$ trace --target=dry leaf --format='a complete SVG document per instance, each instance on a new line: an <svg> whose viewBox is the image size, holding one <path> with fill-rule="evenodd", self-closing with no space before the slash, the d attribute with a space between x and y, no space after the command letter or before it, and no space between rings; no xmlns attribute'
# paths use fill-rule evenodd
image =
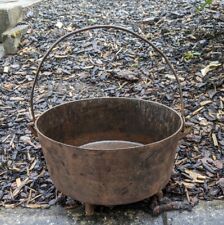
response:
<svg viewBox="0 0 224 225"><path fill-rule="evenodd" d="M220 66L221 66L221 62L220 64L218 61L214 61L212 62L204 68L201 70L202 75L204 76L209 72L215 69Z"/></svg>
<svg viewBox="0 0 224 225"><path fill-rule="evenodd" d="M22 188L29 182L29 178L27 178L21 182L19 187L18 187L13 191L12 195L13 197L17 196Z"/></svg>
<svg viewBox="0 0 224 225"><path fill-rule="evenodd" d="M205 119L203 118L198 120L200 121L199 124L203 126L207 126L208 125L208 121Z"/></svg>
<svg viewBox="0 0 224 225"><path fill-rule="evenodd" d="M46 204L27 204L26 207L29 208L35 209L42 208L46 208L50 206Z"/></svg>
<svg viewBox="0 0 224 225"><path fill-rule="evenodd" d="M17 187L19 187L21 184L21 180L22 179L18 178L17 177L16 182Z"/></svg>
<svg viewBox="0 0 224 225"><path fill-rule="evenodd" d="M7 83L3 84L4 89L9 90L7 91L11 91L13 89L14 85L15 84L10 83Z"/></svg>
<svg viewBox="0 0 224 225"><path fill-rule="evenodd" d="M29 170L32 170L35 166L37 162L36 158L30 167Z"/></svg>
<svg viewBox="0 0 224 225"><path fill-rule="evenodd" d="M26 100L22 97L11 97L10 100L13 101L23 101Z"/></svg>
<svg viewBox="0 0 224 225"><path fill-rule="evenodd" d="M165 74L165 78L167 78L171 80L176 80L176 77L173 75L169 74ZM179 76L178 77L180 81L184 81L184 78Z"/></svg>
<svg viewBox="0 0 224 225"><path fill-rule="evenodd" d="M210 103L212 103L212 101L210 100L204 100L206 101L201 101L200 104L202 106L204 106Z"/></svg>
<svg viewBox="0 0 224 225"><path fill-rule="evenodd" d="M40 145L36 145L32 143L31 138L27 136L22 136L20 137L20 141L21 141L26 144L28 144L32 146L36 149L37 149L41 146Z"/></svg>
<svg viewBox="0 0 224 225"><path fill-rule="evenodd" d="M206 176L200 174L200 173L187 169L185 169L185 173L186 173L192 178L194 182L199 183L203 183L206 178Z"/></svg>
<svg viewBox="0 0 224 225"><path fill-rule="evenodd" d="M7 210L7 208L10 209L17 207L16 206L16 204L5 204L4 206Z"/></svg>
<svg viewBox="0 0 224 225"><path fill-rule="evenodd" d="M63 26L63 23L59 21L58 21L55 26L59 28L60 30Z"/></svg>
<svg viewBox="0 0 224 225"><path fill-rule="evenodd" d="M65 28L67 31L72 32L74 30L72 24L71 24Z"/></svg>
<svg viewBox="0 0 224 225"><path fill-rule="evenodd" d="M218 146L218 141L215 133L212 133L212 137L214 146L218 147L216 146Z"/></svg>
<svg viewBox="0 0 224 225"><path fill-rule="evenodd" d="M203 106L199 108L192 113L192 115L195 115L201 111L204 107Z"/></svg>

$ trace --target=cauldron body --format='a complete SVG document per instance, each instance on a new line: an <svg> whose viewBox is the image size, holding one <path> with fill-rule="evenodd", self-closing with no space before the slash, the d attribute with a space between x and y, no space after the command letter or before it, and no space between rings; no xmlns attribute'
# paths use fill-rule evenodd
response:
<svg viewBox="0 0 224 225"><path fill-rule="evenodd" d="M35 126L34 133L38 134L44 154L49 172L54 183L58 190L71 197L84 203L87 215L93 214L93 205L115 205L131 203L142 200L160 192L162 188L166 185L170 178L174 162L176 149L179 139L183 136L184 124L184 107L183 96L180 81L176 72L168 59L162 51L154 44L145 38L134 32L125 28L112 25L96 25L76 30L64 35L55 42L46 53L41 60L36 73L31 92L30 104L31 112ZM72 36L88 31L96 30L98 29L106 29L110 31L114 30L127 33L142 41L149 46L161 56L175 77L180 97L180 104L181 116L174 110L164 105L155 102L128 98L99 98L75 101L56 106L45 112L36 120L34 109L34 91L43 63L59 43Z"/></svg>
<svg viewBox="0 0 224 225"><path fill-rule="evenodd" d="M43 113L36 121L35 125L50 175L55 186L64 194L82 202L97 205L115 205L131 203L139 201L149 197L159 192L169 181L173 167L176 149L183 125L182 117L174 110L162 104L150 101L128 98L97 98L70 102L55 107Z"/></svg>

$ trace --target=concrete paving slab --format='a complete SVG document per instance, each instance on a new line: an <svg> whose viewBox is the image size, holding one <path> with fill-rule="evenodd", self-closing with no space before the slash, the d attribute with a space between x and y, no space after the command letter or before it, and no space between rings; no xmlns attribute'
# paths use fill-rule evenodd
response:
<svg viewBox="0 0 224 225"><path fill-rule="evenodd" d="M66 210L59 206L55 206L48 209L27 209L23 208L7 209L2 208L0 211L0 224L3 225L69 225L193 225L224 225L224 219L223 215L224 211L224 201L213 201L211 202L200 202L200 204L194 208L192 212L186 212L188 211L180 212L174 211L172 212L164 213L158 217L152 217L145 209L134 207L116 207L113 209L102 212L98 212L92 217L85 217L82 206L71 210Z"/></svg>
<svg viewBox="0 0 224 225"><path fill-rule="evenodd" d="M17 6L24 7L22 8L28 7L41 1L42 0L0 0L0 9L8 9L13 8Z"/></svg>
<svg viewBox="0 0 224 225"><path fill-rule="evenodd" d="M7 8L7 6L1 8L1 3L0 5L0 42L2 42L2 33L6 31L8 29L14 27L17 23L21 21L23 16L22 7L18 6L13 7L11 8Z"/></svg>
<svg viewBox="0 0 224 225"><path fill-rule="evenodd" d="M17 50L18 52L18 48L22 35L23 35L27 32L28 28L28 25L19 25L15 27L6 31L2 34L2 39L4 50L6 55L11 54L16 54Z"/></svg>
<svg viewBox="0 0 224 225"><path fill-rule="evenodd" d="M42 0L0 0L0 43L2 43L2 34L9 29L10 29L16 26L16 24L17 24L22 21L23 17L23 8L25 8L33 5L41 1ZM7 54L7 49L5 51Z"/></svg>
<svg viewBox="0 0 224 225"><path fill-rule="evenodd" d="M4 49L3 44L0 44L0 60L4 55Z"/></svg>

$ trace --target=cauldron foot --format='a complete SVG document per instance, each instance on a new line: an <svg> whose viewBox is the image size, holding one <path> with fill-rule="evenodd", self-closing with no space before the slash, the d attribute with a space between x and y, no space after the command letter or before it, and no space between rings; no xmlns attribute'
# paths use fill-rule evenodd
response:
<svg viewBox="0 0 224 225"><path fill-rule="evenodd" d="M86 216L92 216L94 213L94 205L87 203L85 203L85 212Z"/></svg>
<svg viewBox="0 0 224 225"><path fill-rule="evenodd" d="M163 197L163 191L161 191L163 190L159 191L156 195L157 200L160 202Z"/></svg>

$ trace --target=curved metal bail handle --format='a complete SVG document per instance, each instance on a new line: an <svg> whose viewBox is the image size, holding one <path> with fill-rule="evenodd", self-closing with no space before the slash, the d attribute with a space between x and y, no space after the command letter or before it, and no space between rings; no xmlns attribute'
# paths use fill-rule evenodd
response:
<svg viewBox="0 0 224 225"><path fill-rule="evenodd" d="M168 59L165 54L152 43L145 38L132 31L122 27L111 25L95 25L97 26L92 26L77 30L67 34L58 39L50 48L45 54L40 63L37 70L33 84L31 92L30 102L31 112L33 120L34 123L35 121L35 117L33 103L34 89L38 79L41 68L44 62L47 57L55 47L56 45L65 39L71 36L85 31L104 28L105 29L113 29L123 31L129 33L145 42L151 46L154 50L158 52L165 61L174 75L178 85L179 92L181 104L181 113L184 123L184 107L183 96L180 82L176 72ZM184 125L183 123L183 127L184 129Z"/></svg>

